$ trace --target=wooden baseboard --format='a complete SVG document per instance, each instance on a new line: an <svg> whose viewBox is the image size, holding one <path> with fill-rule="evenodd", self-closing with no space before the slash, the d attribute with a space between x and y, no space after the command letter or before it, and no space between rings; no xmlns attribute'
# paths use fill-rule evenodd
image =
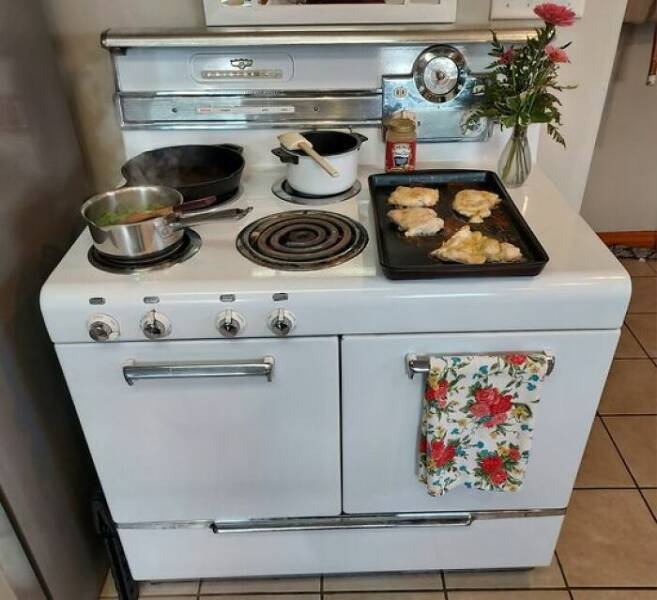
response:
<svg viewBox="0 0 657 600"><path fill-rule="evenodd" d="M616 245L622 245L634 247L652 248L657 250L657 231L623 231L621 232L598 232L598 235L605 244L609 246Z"/></svg>

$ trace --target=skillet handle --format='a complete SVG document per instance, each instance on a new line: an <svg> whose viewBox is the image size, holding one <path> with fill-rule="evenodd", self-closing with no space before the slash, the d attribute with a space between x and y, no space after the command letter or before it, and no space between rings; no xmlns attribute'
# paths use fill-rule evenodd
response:
<svg viewBox="0 0 657 600"><path fill-rule="evenodd" d="M296 154L292 153L281 147L276 147L270 151L284 163L297 164L299 163L299 158Z"/></svg>
<svg viewBox="0 0 657 600"><path fill-rule="evenodd" d="M240 154L244 154L244 147L236 144L228 143L224 143L220 144L216 144L215 146L219 148L225 148L231 150L232 150Z"/></svg>

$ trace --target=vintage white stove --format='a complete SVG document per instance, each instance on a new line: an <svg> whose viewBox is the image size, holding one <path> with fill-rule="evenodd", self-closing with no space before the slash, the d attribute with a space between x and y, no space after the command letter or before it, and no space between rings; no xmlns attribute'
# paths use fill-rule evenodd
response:
<svg viewBox="0 0 657 600"><path fill-rule="evenodd" d="M549 564L628 302L630 287L628 275L537 167L525 187L511 191L515 202L551 258L544 272L534 278L475 278L392 282L381 275L366 176L382 170L383 148L379 131L385 94L380 82L409 75L415 60L429 45L449 42L461 51L473 72L485 64L485 34L477 32L443 33L410 27L374 39L347 29L330 41L316 33L287 33L285 47L270 33L198 32L188 35L111 33L104 40L113 52L127 155L174 143L242 143L247 163L241 196L226 206L254 207L245 221L208 223L194 228L202 244L177 264L125 273L102 270L89 263L90 236L84 231L42 289L42 309L133 574L136 580L398 570L523 567ZM537 411L533 450L524 487L514 494L458 489L438 498L430 497L415 475L416 445L422 393L422 372L429 354L549 350L556 362ZM363 147L359 194L342 202L306 207L284 201L271 192L284 173L270 152L281 127L354 126L371 138ZM342 263L317 270L296 271L272 267L237 250L239 231L270 215L307 210L329 211L334 227L349 229L358 247ZM491 166L505 140L484 130L453 132L468 108L459 96L425 111L422 127L433 143L419 146L423 167ZM474 143L443 143L458 136L482 140ZM257 75L245 75L239 67L252 61Z"/></svg>

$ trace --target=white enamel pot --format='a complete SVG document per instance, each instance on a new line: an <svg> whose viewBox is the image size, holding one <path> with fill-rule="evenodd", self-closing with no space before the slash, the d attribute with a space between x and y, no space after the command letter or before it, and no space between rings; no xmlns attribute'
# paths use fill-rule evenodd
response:
<svg viewBox="0 0 657 600"><path fill-rule="evenodd" d="M287 183L298 193L310 196L327 196L341 193L351 188L356 183L359 158L359 149L361 145L368 138L358 133L348 133L337 131L306 131L301 134L309 140L316 152L327 159L337 170L339 174L335 177L331 176L301 150L291 151L281 147L274 148L271 152L287 165Z"/></svg>

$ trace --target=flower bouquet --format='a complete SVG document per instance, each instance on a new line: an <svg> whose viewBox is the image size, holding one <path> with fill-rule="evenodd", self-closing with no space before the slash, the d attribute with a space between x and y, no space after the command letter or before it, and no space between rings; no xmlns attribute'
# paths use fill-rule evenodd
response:
<svg viewBox="0 0 657 600"><path fill-rule="evenodd" d="M535 7L534 13L544 21L544 25L536 30L536 37L528 39L525 45L505 48L494 33L491 54L494 60L488 67L489 71L483 79L484 91L482 106L472 115L475 119L483 117L496 121L503 128L512 128L512 135L501 156L498 169L503 181L511 187L521 185L527 178L531 169L531 153L527 138L527 128L532 123L545 123L550 136L565 147L565 141L559 130L561 123L560 100L554 93L575 87L559 85L558 80L559 65L570 61L566 49L571 43L559 46L553 44L557 27L565 27L574 24L575 13L567 7L551 3L544 3Z"/></svg>

